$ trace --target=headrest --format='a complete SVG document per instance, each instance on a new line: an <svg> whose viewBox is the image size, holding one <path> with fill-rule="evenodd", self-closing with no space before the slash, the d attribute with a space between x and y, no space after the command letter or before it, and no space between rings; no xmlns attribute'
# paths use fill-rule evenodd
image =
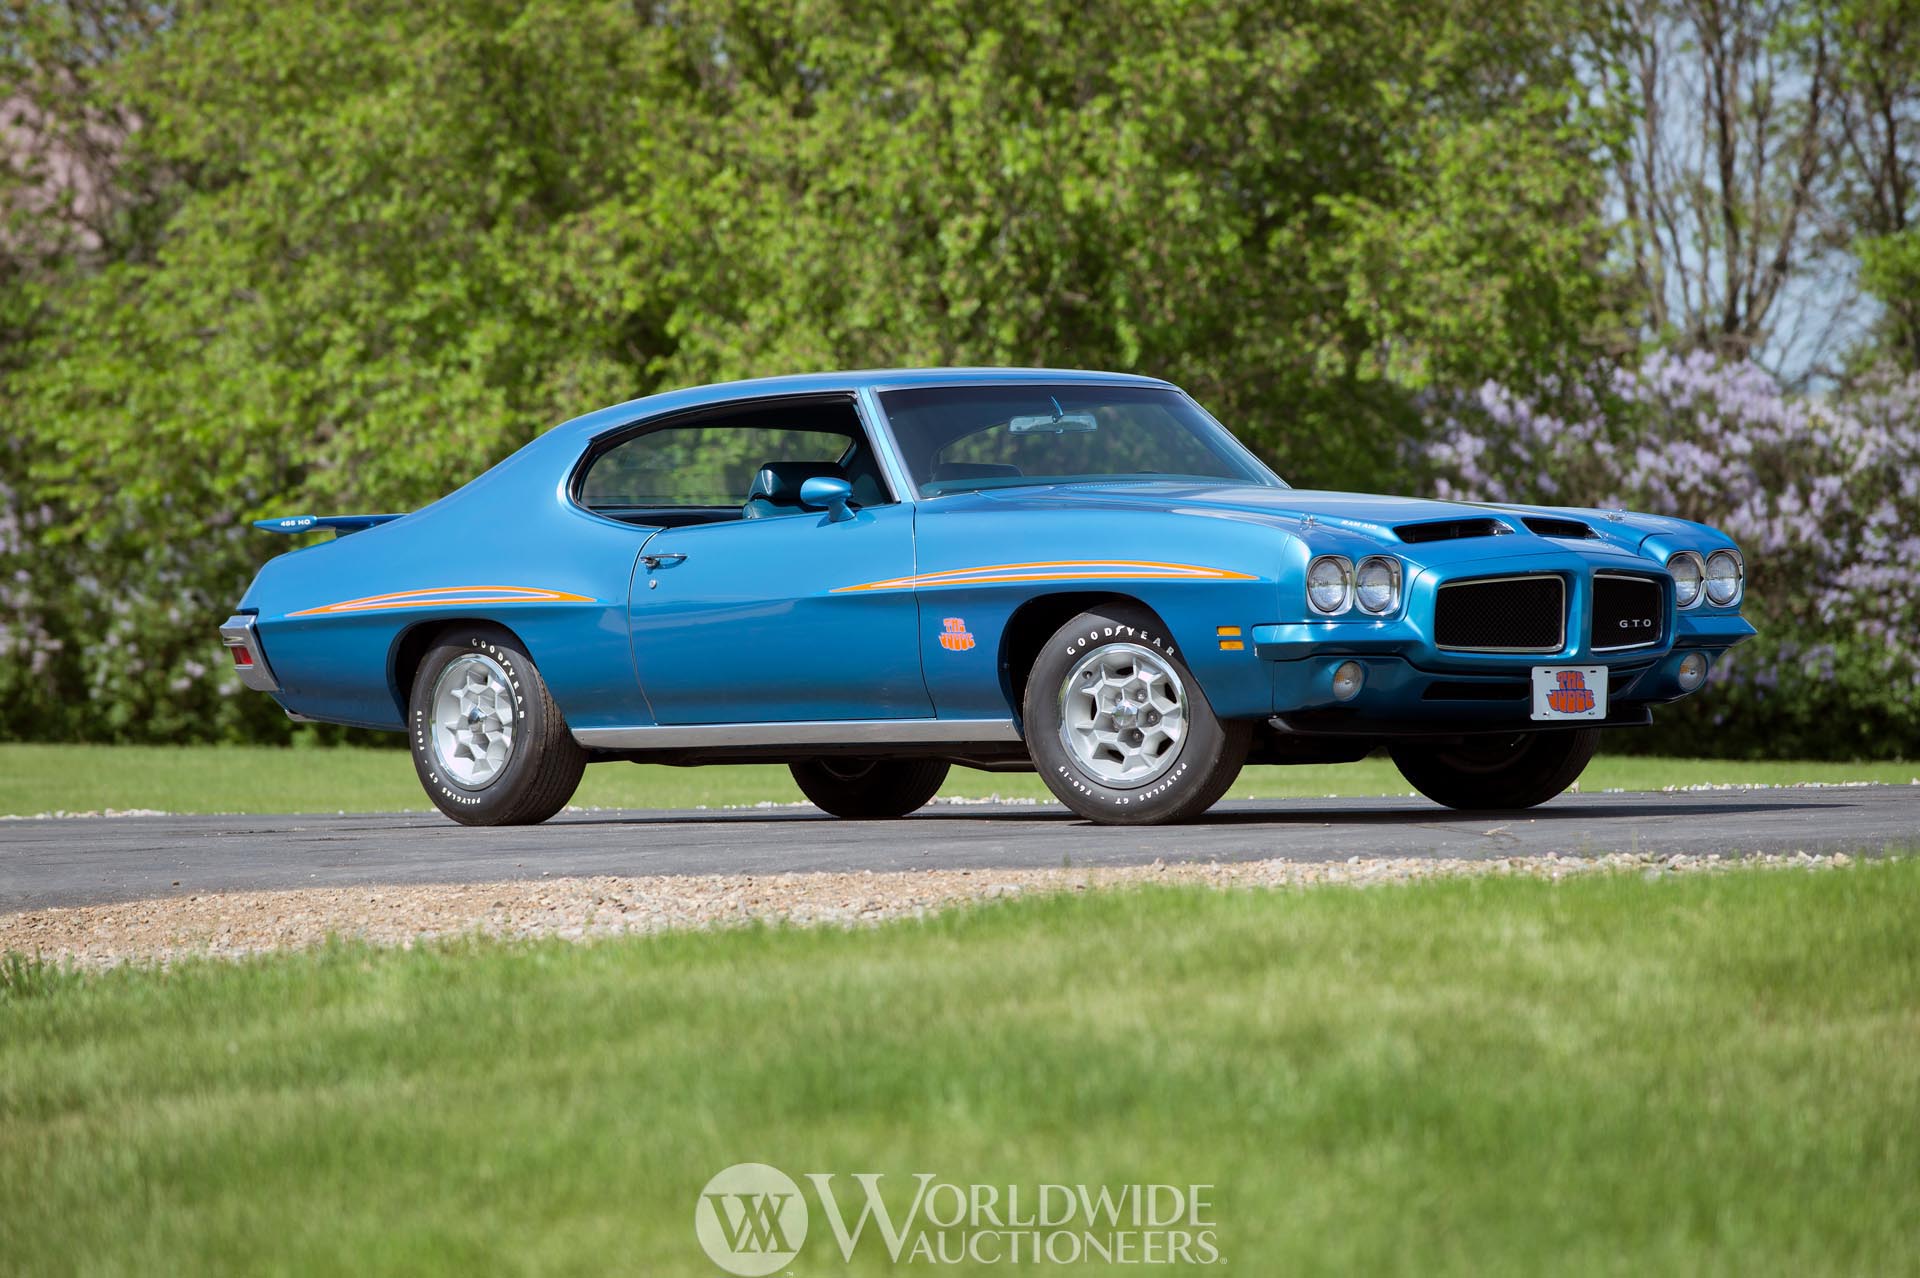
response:
<svg viewBox="0 0 1920 1278"><path fill-rule="evenodd" d="M780 505L799 505L801 485L808 479L826 477L845 479L846 475L840 466L833 462L768 462L761 467L748 493L748 500L761 499Z"/></svg>

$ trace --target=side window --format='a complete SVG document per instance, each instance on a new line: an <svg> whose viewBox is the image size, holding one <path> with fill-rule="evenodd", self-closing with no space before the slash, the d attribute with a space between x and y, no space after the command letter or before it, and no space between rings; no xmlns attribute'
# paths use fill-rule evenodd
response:
<svg viewBox="0 0 1920 1278"><path fill-rule="evenodd" d="M593 458L579 483L578 502L594 512L637 524L675 526L750 518L784 512L779 503L794 499L781 483L769 501L763 471L779 479L829 473L854 482L856 503L875 504L888 500L858 419L849 403L762 407L738 416L668 425L625 439Z"/></svg>

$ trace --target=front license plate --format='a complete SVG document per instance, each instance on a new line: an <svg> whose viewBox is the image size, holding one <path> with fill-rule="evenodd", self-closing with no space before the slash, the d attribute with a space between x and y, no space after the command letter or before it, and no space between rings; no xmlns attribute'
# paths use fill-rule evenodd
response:
<svg viewBox="0 0 1920 1278"><path fill-rule="evenodd" d="M1532 720L1577 720L1604 719L1607 714L1608 675L1606 667L1596 666L1574 667L1542 667L1532 668Z"/></svg>

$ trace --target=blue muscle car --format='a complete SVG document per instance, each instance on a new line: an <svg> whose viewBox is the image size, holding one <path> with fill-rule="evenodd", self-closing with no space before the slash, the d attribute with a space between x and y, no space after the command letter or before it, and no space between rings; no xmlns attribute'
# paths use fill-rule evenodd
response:
<svg viewBox="0 0 1920 1278"><path fill-rule="evenodd" d="M1384 746L1415 788L1454 808L1523 808L1551 799L1581 774L1604 727L1647 724L1652 707L1701 688L1716 657L1754 632L1740 616L1745 566L1727 536L1694 522L1615 511L1486 506L1291 489L1179 388L1153 378L1067 371L958 369L799 376L678 391L603 409L553 429L451 495L415 513L261 520L275 532L332 529L335 538L268 561L221 632L244 684L273 694L292 718L409 732L419 778L440 810L464 824L537 823L564 807L589 762L786 762L809 799L840 817L901 817L932 798L952 764L994 770L1036 769L1066 806L1101 823L1191 819L1222 796L1244 763L1351 761Z"/></svg>

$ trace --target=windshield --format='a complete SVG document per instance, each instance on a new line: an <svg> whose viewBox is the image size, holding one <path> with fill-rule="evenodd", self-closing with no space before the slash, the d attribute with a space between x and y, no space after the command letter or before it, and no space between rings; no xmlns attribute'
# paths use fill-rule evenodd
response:
<svg viewBox="0 0 1920 1278"><path fill-rule="evenodd" d="M882 392L880 400L920 496L999 487L1133 479L1193 479L1274 487L1285 486L1250 453L1178 391L1157 387L1066 383L906 389Z"/></svg>

